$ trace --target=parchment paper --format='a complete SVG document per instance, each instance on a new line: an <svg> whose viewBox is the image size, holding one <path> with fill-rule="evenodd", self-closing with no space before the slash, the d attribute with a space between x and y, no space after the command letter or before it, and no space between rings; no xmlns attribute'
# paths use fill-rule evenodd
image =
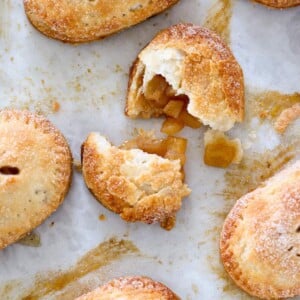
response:
<svg viewBox="0 0 300 300"><path fill-rule="evenodd" d="M41 246L36 248L15 244L0 252L0 299L23 299L35 284L37 274L48 274L49 278L56 272L69 270L85 253L113 237L130 241L138 248L138 252L125 255L107 264L98 270L81 279L82 289L86 291L116 276L125 275L146 275L165 283L183 299L251 299L234 286L226 276L219 261L218 244L219 234L224 218L236 199L233 193L223 192L234 189L228 180L231 171L207 167L203 162L203 135L206 128L195 130L185 128L182 135L189 139L188 156L186 167L186 180L192 191L192 195L184 201L183 206L178 214L176 227L168 233L157 225L128 224L99 204L86 189L81 174L75 171L72 187L68 196L57 212L36 229L41 238ZM66 136L71 146L75 160L79 160L81 144L90 131L99 131L114 143L119 144L133 136L135 128L153 129L158 135L162 120L134 121L127 119L123 114L129 67L142 47L149 42L158 30L182 21L203 24L210 11L217 1L201 0L184 0L166 12L130 29L101 41L75 46L48 39L33 28L25 17L22 0L0 0L0 107L28 108L44 113ZM230 33L231 47L244 72L248 94L263 90L277 90L284 93L300 92L300 7L286 10L273 10L246 0L235 0L233 6ZM267 155L282 157L288 148L277 146L292 143L299 138L299 120L290 126L283 138L276 134L269 120L262 121L255 117L236 127L230 132L230 136L242 138L246 159L261 158L266 149L277 149ZM75 282L72 296L58 291L54 294L48 293L43 299L72 299L79 284ZM56 101L60 106L59 112L54 112L52 108ZM291 152L297 157L297 146ZM100 214L105 215L105 220L99 221Z"/></svg>

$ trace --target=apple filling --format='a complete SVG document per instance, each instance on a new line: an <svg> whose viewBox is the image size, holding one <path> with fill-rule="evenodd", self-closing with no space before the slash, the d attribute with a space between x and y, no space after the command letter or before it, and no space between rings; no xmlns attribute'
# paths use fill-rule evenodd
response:
<svg viewBox="0 0 300 300"><path fill-rule="evenodd" d="M157 109L161 109L163 114L167 117L162 126L161 131L162 132L168 135L174 135L180 131L186 126L193 128L198 128L202 125L199 120L188 113L187 108L189 102L189 98L185 95L176 95L176 91L169 85L163 76L159 75L155 75L147 84L143 91L143 95L146 101L152 106Z"/></svg>
<svg viewBox="0 0 300 300"><path fill-rule="evenodd" d="M124 143L120 147L120 149L124 149L128 150L133 149L139 149L150 154L155 154L167 159L174 160L180 160L181 165L182 169L182 174L184 175L183 167L186 161L187 140L183 138L175 137L170 136L165 139L156 139L151 133L147 133L142 131L137 137Z"/></svg>
<svg viewBox="0 0 300 300"><path fill-rule="evenodd" d="M213 130L208 130L205 134L204 140L205 144L204 160L205 164L211 166L221 168L226 168L232 164L239 164L243 156L243 150L239 139L235 139L231 140L222 132L217 131Z"/></svg>

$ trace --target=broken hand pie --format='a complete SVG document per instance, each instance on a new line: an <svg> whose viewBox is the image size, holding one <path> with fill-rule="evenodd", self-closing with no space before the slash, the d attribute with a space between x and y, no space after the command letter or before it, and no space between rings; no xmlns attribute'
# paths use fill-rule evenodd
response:
<svg viewBox="0 0 300 300"><path fill-rule="evenodd" d="M57 209L64 199L68 191L70 185L72 172L72 159L69 147L65 139L59 131L47 120L44 117L33 114L27 111L3 110L0 113L0 135L1 139L0 148L0 249L5 247L21 238L43 222L47 217Z"/></svg>
<svg viewBox="0 0 300 300"><path fill-rule="evenodd" d="M174 156L174 160L154 154L148 153L139 149L121 149L111 145L104 137L96 133L91 133L82 146L82 169L84 178L88 187L96 198L107 208L120 215L125 220L129 222L141 221L150 224L155 222L159 222L163 228L169 229L173 228L176 213L181 207L182 198L189 195L190 191L183 181L182 165L179 157ZM178 149L177 141L181 142L184 139L174 138L170 140L173 147L171 150L170 157L176 153L175 145ZM164 154L168 153L167 145L162 147Z"/></svg>
<svg viewBox="0 0 300 300"><path fill-rule="evenodd" d="M300 295L300 160L293 165L276 175L259 188L239 199L229 214L224 224L221 236L220 249L224 267L236 284L250 294L263 299L286 298Z"/></svg>
<svg viewBox="0 0 300 300"><path fill-rule="evenodd" d="M205 28L190 24L178 24L160 32L141 52L131 68L125 113L129 118L144 118L157 117L164 114L164 109L171 100L176 100L187 102L187 113L201 122L215 130L226 131L232 128L236 122L243 122L244 110L244 80L241 68L230 50L217 34Z"/></svg>
<svg viewBox="0 0 300 300"><path fill-rule="evenodd" d="M49 37L68 42L78 43L91 41L103 38L116 32L141 22L152 16L161 12L179 1L177 0L155 0L151 1L141 0L93 0L59 0L24 0L25 11L29 19L34 26L45 35Z"/></svg>

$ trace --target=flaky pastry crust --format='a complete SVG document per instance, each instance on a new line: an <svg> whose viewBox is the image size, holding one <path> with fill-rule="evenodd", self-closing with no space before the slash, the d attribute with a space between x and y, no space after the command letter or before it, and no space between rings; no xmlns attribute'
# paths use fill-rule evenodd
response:
<svg viewBox="0 0 300 300"><path fill-rule="evenodd" d="M179 300L179 297L174 294L171 290L161 283L152 280L152 279L145 277L123 277L116 279L111 280L111 281L99 288L91 292L76 299L77 300L131 300L158 300L156 299L165 300Z"/></svg>
<svg viewBox="0 0 300 300"><path fill-rule="evenodd" d="M57 209L65 197L69 189L72 173L72 156L68 145L62 134L45 118L26 111L8 110L0 110L0 134L1 138L0 151L0 249L5 247L19 239L39 225L52 213Z"/></svg>
<svg viewBox="0 0 300 300"><path fill-rule="evenodd" d="M273 299L293 297L300 294L300 160L293 165L274 176L261 187L239 199L229 214L224 224L221 236L220 247L221 257L226 270L237 285L250 294L263 299Z"/></svg>
<svg viewBox="0 0 300 300"><path fill-rule="evenodd" d="M255 0L255 1L271 7L276 8L286 8L295 6L300 5L300 0Z"/></svg>
<svg viewBox="0 0 300 300"><path fill-rule="evenodd" d="M71 0L73 1L65 0L24 0L25 11L30 21L36 28L47 36L53 38L67 42L78 43L91 41L103 38L116 32L141 22L154 15L159 13L175 4L179 0L155 0L151 1L141 0L129 0L125 1L121 0Z"/></svg>
<svg viewBox="0 0 300 300"><path fill-rule="evenodd" d="M182 62L178 65L180 81L177 90L179 94L186 94L189 98L189 104L187 108L188 112L206 125L210 125L214 129L224 131L228 130L233 126L235 122L242 122L244 114L244 84L243 73L239 65L231 51L217 34L205 28L190 24L178 24L162 31L141 51L133 65L130 72L127 97L127 101L125 111L126 115L132 118L145 118L156 117L163 114L162 109L154 107L141 96L147 68L144 62L149 57L159 51L161 52L160 57L166 54L166 60L161 62L161 66L169 60L173 66L178 63L178 59L175 55L182 57ZM168 75L167 81L175 79ZM149 62L149 68L152 62Z"/></svg>
<svg viewBox="0 0 300 300"><path fill-rule="evenodd" d="M190 191L187 186L183 183L181 168L179 160L172 160L166 159L154 154L148 154L139 149L125 150L112 146L105 138L96 133L91 133L82 146L82 170L85 181L88 187L99 202L109 209L118 214L125 220L131 222L141 221L150 224L154 222L159 222L163 224L169 220L175 218L175 214L181 207L182 198L189 195Z"/></svg>

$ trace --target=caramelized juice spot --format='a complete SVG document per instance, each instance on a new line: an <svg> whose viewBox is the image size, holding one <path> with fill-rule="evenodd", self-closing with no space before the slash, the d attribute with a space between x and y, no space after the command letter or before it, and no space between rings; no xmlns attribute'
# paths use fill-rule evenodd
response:
<svg viewBox="0 0 300 300"><path fill-rule="evenodd" d="M105 215L104 214L100 214L99 217L100 222L101 221L105 221L107 219Z"/></svg>
<svg viewBox="0 0 300 300"><path fill-rule="evenodd" d="M55 100L52 104L52 111L54 112L58 112L60 109L60 103L56 101Z"/></svg>
<svg viewBox="0 0 300 300"><path fill-rule="evenodd" d="M260 186L261 183L271 177L290 161L295 157L297 147L299 150L300 143L296 142L291 145L281 145L272 150L269 150L263 153L253 153L247 157L244 157L243 161L238 165L232 166L225 174L225 180L226 186L222 194L226 200L230 200L235 201L244 195Z"/></svg>
<svg viewBox="0 0 300 300"><path fill-rule="evenodd" d="M175 227L176 222L176 218L177 217L173 216L171 217L170 217L166 219L162 222L161 221L160 226L164 229L169 231L169 230L173 229L174 225Z"/></svg>
<svg viewBox="0 0 300 300"><path fill-rule="evenodd" d="M25 246L34 247L40 247L41 245L41 239L39 234L34 232L31 232L31 233L27 235L18 241L18 243Z"/></svg>
<svg viewBox="0 0 300 300"><path fill-rule="evenodd" d="M120 240L113 238L104 242L84 255L73 267L63 272L41 275L38 276L34 285L31 290L26 292L20 299L27 300L36 300L47 296L55 292L61 291L70 284L82 278L86 275L97 270L102 267L111 264L112 262L121 258L128 254L138 253L138 249L136 247L131 241Z"/></svg>
<svg viewBox="0 0 300 300"><path fill-rule="evenodd" d="M273 120L277 118L285 109L289 108L298 103L300 103L300 93L286 94L281 93L277 91L263 91L265 92L248 93L247 97L249 109L248 110L250 117L256 116L262 119L266 119Z"/></svg>
<svg viewBox="0 0 300 300"><path fill-rule="evenodd" d="M230 43L230 23L232 15L232 0L220 0L210 9L209 14L204 24L204 26L216 32L228 43Z"/></svg>

